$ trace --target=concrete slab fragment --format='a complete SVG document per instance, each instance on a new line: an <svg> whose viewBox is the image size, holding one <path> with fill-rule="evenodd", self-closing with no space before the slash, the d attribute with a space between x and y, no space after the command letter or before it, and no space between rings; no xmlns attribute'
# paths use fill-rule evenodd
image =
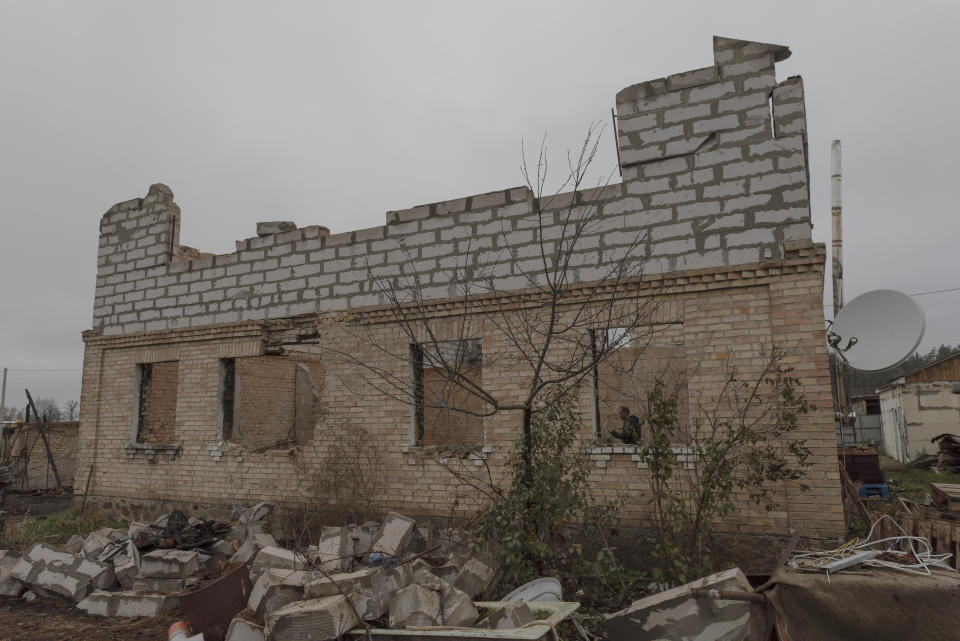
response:
<svg viewBox="0 0 960 641"><path fill-rule="evenodd" d="M416 521L403 515L391 512L385 518L378 536L371 546L372 551L379 552L399 558L406 552L416 530Z"/></svg>
<svg viewBox="0 0 960 641"><path fill-rule="evenodd" d="M94 591L78 603L77 607L92 615L108 617L153 617L176 609L179 605L178 598L170 595L120 591L119 592Z"/></svg>
<svg viewBox="0 0 960 641"><path fill-rule="evenodd" d="M18 556L10 550L0 550L0 596L18 596L23 590L23 584L18 580L12 577L10 573L16 565L18 560Z"/></svg>
<svg viewBox="0 0 960 641"><path fill-rule="evenodd" d="M469 627L474 625L479 617L479 613L473 603L469 595L453 586L445 585L442 594L441 613L441 624L446 626Z"/></svg>
<svg viewBox="0 0 960 641"><path fill-rule="evenodd" d="M265 631L268 637L276 641L329 641L342 635L359 623L346 598L340 595L291 603L276 611L267 615Z"/></svg>
<svg viewBox="0 0 960 641"><path fill-rule="evenodd" d="M272 535L265 533L254 533L247 537L245 541L241 546L228 560L232 563L239 563L250 564L262 548L268 547L276 547L278 544Z"/></svg>
<svg viewBox="0 0 960 641"><path fill-rule="evenodd" d="M302 571L268 568L259 576L254 585L249 597L247 607L258 618L262 619L265 614L277 610L291 602L303 600L305 595L305 586L315 575Z"/></svg>
<svg viewBox="0 0 960 641"><path fill-rule="evenodd" d="M349 570L353 563L353 540L350 535L350 531L343 527L338 531L321 538L313 554L316 562L320 564L322 570L328 572L343 572Z"/></svg>
<svg viewBox="0 0 960 641"><path fill-rule="evenodd" d="M473 598L476 598L485 591L488 583L493 578L493 570L484 563L477 559L471 559L463 564L453 583L455 587L465 592Z"/></svg>
<svg viewBox="0 0 960 641"><path fill-rule="evenodd" d="M185 550L155 550L141 556L139 576L146 578L185 578L196 574L200 568L200 556L198 552Z"/></svg>
<svg viewBox="0 0 960 641"><path fill-rule="evenodd" d="M380 568L367 568L351 573L340 573L319 577L309 582L305 587L306 598L317 598L339 594L348 594L357 590L368 589L372 590L374 579L384 571Z"/></svg>
<svg viewBox="0 0 960 641"><path fill-rule="evenodd" d="M414 583L398 591L394 594L389 604L389 628L401 628L407 626L430 626L439 625L441 616L441 602L439 594Z"/></svg>
<svg viewBox="0 0 960 641"><path fill-rule="evenodd" d="M70 554L56 548L43 544L35 544L24 557L20 558L10 571L11 577L27 585L78 601L99 586L111 587L115 581L112 567L92 560Z"/></svg>
<svg viewBox="0 0 960 641"><path fill-rule="evenodd" d="M265 635L264 628L256 623L245 618L241 618L237 617L232 620L226 634L225 641L265 641Z"/></svg>
<svg viewBox="0 0 960 641"><path fill-rule="evenodd" d="M251 574L258 575L268 568L284 569L291 570L301 570L306 567L307 561L304 557L293 551L284 548L273 546L269 546L261 549L257 554L253 562L251 570Z"/></svg>

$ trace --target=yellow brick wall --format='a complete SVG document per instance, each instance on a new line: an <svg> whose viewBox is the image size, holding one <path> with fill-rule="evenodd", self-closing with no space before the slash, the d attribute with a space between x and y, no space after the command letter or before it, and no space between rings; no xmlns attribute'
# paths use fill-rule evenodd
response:
<svg viewBox="0 0 960 641"><path fill-rule="evenodd" d="M335 445L350 442L359 427L371 433L379 481L373 489L379 509L438 516L470 512L470 495L452 479L448 466L477 471L487 469L472 459L441 459L436 448L411 445L410 406L392 395L403 396L402 381L409 381L409 364L374 346L385 346L395 354L406 354L409 338L391 321L356 323L349 317L320 319L318 349L323 372L321 408L313 440L294 449L256 453L237 445L218 443L217 426L219 357L260 355L265 328L257 322L108 337L87 331L81 409L80 468L75 486L81 489L92 468L91 496L102 501L177 500L183 503L237 505L264 499L295 504L321 505L330 498L307 479L323 465ZM802 491L799 483L778 487L772 511L742 500L740 509L722 522L722 528L731 532L785 534L796 528L804 537L837 536L844 532L822 314L823 247L809 246L793 250L786 259L747 268L688 271L665 280L657 293L662 303L658 322L682 322L690 411L715 400L731 366L756 375L772 342L785 349L807 396L818 408L802 418L796 437L804 438L815 454ZM175 353L180 365L175 434L184 447L174 459L125 455L132 417L131 379L138 353L157 348ZM642 526L648 522L649 494L647 474L624 452L598 459L591 479L595 492L609 497L626 490L625 525ZM482 339L484 357L483 385L503 403L521 400L529 373L508 359L486 358L510 351L511 343L496 323L475 318L467 337ZM519 413L503 411L483 419L484 457L494 479L502 478L504 462L519 434ZM445 306L438 304L431 330L438 341L461 338L460 317L441 318ZM401 383L397 389L375 391L369 369L351 363L352 358L392 375ZM590 390L584 388L581 399L585 439L591 438Z"/></svg>

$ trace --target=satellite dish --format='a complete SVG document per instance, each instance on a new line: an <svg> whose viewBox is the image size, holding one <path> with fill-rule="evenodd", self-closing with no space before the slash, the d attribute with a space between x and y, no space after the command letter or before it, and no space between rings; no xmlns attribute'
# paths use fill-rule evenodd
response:
<svg viewBox="0 0 960 641"><path fill-rule="evenodd" d="M874 290L858 296L842 308L829 329L831 344L837 346L842 355L853 368L864 371L878 371L897 365L913 353L922 339L925 327L925 318L921 309L908 295L892 290Z"/></svg>

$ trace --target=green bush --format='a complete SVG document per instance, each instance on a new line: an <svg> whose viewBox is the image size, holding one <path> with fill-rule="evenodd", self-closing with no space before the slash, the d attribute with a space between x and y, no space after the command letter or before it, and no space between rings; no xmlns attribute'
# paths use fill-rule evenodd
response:
<svg viewBox="0 0 960 641"><path fill-rule="evenodd" d="M533 414L529 453L522 438L507 461L511 485L486 506L479 521L480 538L492 546L498 566L504 570L503 581L506 589L549 574L558 574L565 583L576 588L584 576L600 577L619 568L611 549L601 544L586 557L579 541L603 541L603 531L618 520L623 500L599 501L589 495L590 458L580 439L582 419L576 403L577 389L545 393L541 410Z"/></svg>

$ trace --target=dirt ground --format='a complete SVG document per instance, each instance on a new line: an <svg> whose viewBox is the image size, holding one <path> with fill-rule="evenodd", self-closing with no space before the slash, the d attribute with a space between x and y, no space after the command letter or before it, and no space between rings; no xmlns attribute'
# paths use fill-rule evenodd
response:
<svg viewBox="0 0 960 641"><path fill-rule="evenodd" d="M65 601L39 598L29 603L21 599L0 596L0 641L75 641L85 640L110 641L166 641L168 626L184 617L175 615L146 619L108 618L90 616ZM19 493L8 492L5 509L12 516L30 515L43 516L59 513L72 507L72 489Z"/></svg>
<svg viewBox="0 0 960 641"><path fill-rule="evenodd" d="M41 490L26 492L8 492L4 508L7 513L16 516L27 514L35 516L44 516L64 511L72 507L73 495L72 488L68 487L56 490Z"/></svg>
<svg viewBox="0 0 960 641"><path fill-rule="evenodd" d="M75 641L86 640L109 641L166 641L168 627L183 616L172 616L143 619L106 618L87 615L66 602L53 599L38 599L28 603L19 598L0 597L0 641Z"/></svg>

